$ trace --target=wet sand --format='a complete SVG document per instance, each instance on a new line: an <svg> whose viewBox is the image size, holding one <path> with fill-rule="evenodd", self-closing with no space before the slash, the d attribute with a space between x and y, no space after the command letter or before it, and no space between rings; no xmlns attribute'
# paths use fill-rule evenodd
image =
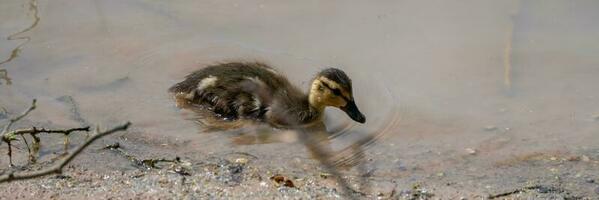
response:
<svg viewBox="0 0 599 200"><path fill-rule="evenodd" d="M0 61L10 58L18 47L18 54L0 66L8 72L12 85L0 78L0 105L11 114L18 114L36 97L40 107L16 127L44 126L62 128L96 123L106 128L130 120L134 125L128 133L114 135L96 143L67 169L62 178L50 177L0 185L1 198L129 198L235 198L261 199L266 198L339 198L332 181L321 176L323 170L307 153L301 144L234 145L227 134L201 133L189 113L176 108L166 89L200 66L225 61L263 61L274 66L300 87L307 88L310 78L321 69L331 66L342 68L353 78L356 102L369 120L366 124L353 126L352 131L365 132L379 129L394 116L399 116L399 124L388 129L381 140L367 150L367 163L372 187L365 198L405 198L430 196L434 199L479 199L504 193L507 199L599 198L599 141L598 102L599 48L599 3L592 1L404 1L360 2L196 1L166 2L139 0L35 1L36 10L27 1L3 0L0 7ZM165 163L162 169L146 169L134 166L123 156L101 147L118 141L126 151L141 158L180 158L191 175L182 175ZM61 138L49 135L47 146L43 146L41 161L49 161L62 147ZM298 188L277 187L269 178L277 174L290 177ZM348 118L337 110L328 110L330 124L349 122ZM26 151L22 146L15 163L26 165ZM345 171L351 184L358 183L356 170ZM338 144L350 143L355 136L339 138ZM0 166L8 166L8 157L0 156ZM72 136L73 147L83 136ZM7 146L1 145L0 154L5 156ZM40 23L35 23L36 11Z"/></svg>

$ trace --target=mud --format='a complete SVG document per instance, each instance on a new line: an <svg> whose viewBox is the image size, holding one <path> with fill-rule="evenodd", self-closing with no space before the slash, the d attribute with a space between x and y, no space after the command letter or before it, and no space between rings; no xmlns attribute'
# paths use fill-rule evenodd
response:
<svg viewBox="0 0 599 200"><path fill-rule="evenodd" d="M117 133L94 144L69 166L62 175L0 185L0 199L35 199L39 198L78 199L84 198L151 199L341 199L339 188L300 143L237 145L234 133L205 133L192 121L193 114L176 108L166 89L203 65L233 60L262 61L273 65L300 87L307 88L311 77L322 68L333 66L344 69L353 80L356 102L369 120L365 125L352 124L341 111L327 109L327 126L350 133L334 137L333 146L339 150L361 138L361 134L378 130L385 134L366 150L366 166L369 189L359 187L362 174L355 168L343 172L359 198L374 199L599 199L599 161L598 106L599 44L598 3L594 1L521 0L501 1L417 1L345 2L212 1L181 1L176 3L140 0L21 1L3 0L0 4L0 61L8 60L0 65L0 125L37 97L39 109L13 127L69 128L97 124L105 128L129 120L134 124L127 133ZM43 135L39 163L26 169L36 169L52 163L63 152L62 137ZM177 162L157 162L153 168L137 164L126 156L103 147L116 143L125 152L139 161L165 159ZM27 164L27 149L17 145L15 162L19 167ZM85 135L70 135L70 147L74 148L85 139ZM277 175L293 183L293 188L270 179ZM8 157L0 156L0 166L8 166ZM0 155L6 154L6 145L0 145Z"/></svg>

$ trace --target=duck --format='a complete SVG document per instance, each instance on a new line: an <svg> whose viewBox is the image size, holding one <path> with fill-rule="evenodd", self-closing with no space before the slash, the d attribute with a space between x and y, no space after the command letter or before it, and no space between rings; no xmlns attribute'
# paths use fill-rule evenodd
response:
<svg viewBox="0 0 599 200"><path fill-rule="evenodd" d="M186 76L184 80L174 85L167 90L176 98L177 107L184 108L191 106L202 111L207 111L215 118L219 119L223 122L236 122L247 121L261 123L265 123L278 128L288 128L296 126L309 126L310 124L321 123L325 108L334 107L343 111L353 120L359 123L366 123L366 117L358 108L353 96L352 81L345 72L337 68L326 68L315 75L306 93L295 86L282 74L269 65L259 62L228 62L209 65Z"/></svg>

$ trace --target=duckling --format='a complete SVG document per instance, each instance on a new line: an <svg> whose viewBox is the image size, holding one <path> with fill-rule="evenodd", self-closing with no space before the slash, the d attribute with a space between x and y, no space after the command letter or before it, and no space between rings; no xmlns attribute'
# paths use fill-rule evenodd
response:
<svg viewBox="0 0 599 200"><path fill-rule="evenodd" d="M360 123L365 123L366 119L355 103L352 92L352 81L342 70L334 68L325 69L316 75L311 84L307 94L291 84L287 78L273 68L265 64L257 62L233 62L208 66L188 75L185 80L174 85L169 90L179 100L183 99L186 103L196 105L211 111L217 116L228 121L248 120L256 122L264 122L276 127L286 127L312 124L316 122L321 122L325 107L329 106L336 107L342 110L353 120Z"/></svg>

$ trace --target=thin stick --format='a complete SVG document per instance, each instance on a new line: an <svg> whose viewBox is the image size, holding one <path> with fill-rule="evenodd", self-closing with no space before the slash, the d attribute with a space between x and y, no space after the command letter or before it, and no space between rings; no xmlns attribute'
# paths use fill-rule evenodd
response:
<svg viewBox="0 0 599 200"><path fill-rule="evenodd" d="M90 127L88 126L86 127L75 128L67 129L56 129L56 130L41 128L41 129L34 127L26 129L19 129L6 133L6 135L22 135L27 134L36 135L42 133L54 133L63 134L68 136L70 133L78 131L90 131Z"/></svg>
<svg viewBox="0 0 599 200"><path fill-rule="evenodd" d="M33 110L36 108L36 104L37 100L35 99L32 100L32 105L20 115L14 118L10 119L9 123L5 126L2 132L3 134L7 132L14 123L20 120L26 116Z"/></svg>
<svg viewBox="0 0 599 200"><path fill-rule="evenodd" d="M76 149L59 163L52 167L46 169L28 173L23 173L15 174L15 171L8 172L8 174L0 176L0 183L13 181L20 180L30 179L56 173L58 174L62 173L62 168L69 163L87 147L96 140L103 137L115 132L127 130L132 123L128 122L124 124L113 128L107 131L103 132L97 132L82 145Z"/></svg>
<svg viewBox="0 0 599 200"><path fill-rule="evenodd" d="M24 135L21 135L21 137L26 146L26 147L28 151L29 157L30 162L31 160L32 153L31 155L31 150L27 141Z"/></svg>

